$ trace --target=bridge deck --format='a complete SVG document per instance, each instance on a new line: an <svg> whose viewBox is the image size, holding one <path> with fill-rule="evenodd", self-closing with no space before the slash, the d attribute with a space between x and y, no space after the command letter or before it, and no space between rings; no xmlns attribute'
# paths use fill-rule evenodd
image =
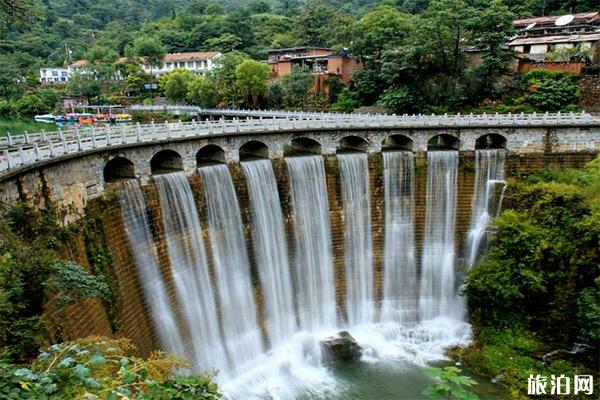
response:
<svg viewBox="0 0 600 400"><path fill-rule="evenodd" d="M245 119L181 122L171 123L92 126L54 132L43 132L18 136L8 136L0 140L0 177L9 172L54 158L99 149L123 145L150 143L159 141L201 138L225 134L230 135L286 131L356 129L429 129L457 128L566 127L579 127L600 126L600 120L585 113L553 114L547 113L541 114L421 115L384 115L292 112L282 111L230 110L238 115L245 115ZM219 115L224 115L229 110L219 110Z"/></svg>

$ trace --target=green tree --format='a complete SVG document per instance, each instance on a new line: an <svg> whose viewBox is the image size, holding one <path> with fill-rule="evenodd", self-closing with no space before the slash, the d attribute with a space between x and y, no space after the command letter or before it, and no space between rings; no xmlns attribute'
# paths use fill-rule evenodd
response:
<svg viewBox="0 0 600 400"><path fill-rule="evenodd" d="M92 73L80 72L75 74L71 75L67 87L68 91L72 94L78 96L83 96L91 103L93 98L97 98L102 92L102 87L101 82L96 79Z"/></svg>
<svg viewBox="0 0 600 400"><path fill-rule="evenodd" d="M235 71L237 88L247 97L251 97L251 103L253 106L257 106L261 95L265 94L268 88L268 80L270 73L269 65L253 60L247 60L238 65Z"/></svg>
<svg viewBox="0 0 600 400"><path fill-rule="evenodd" d="M190 103L209 108L215 107L219 101L219 97L214 80L209 76L202 77L199 77L190 81L188 85L187 98Z"/></svg>
<svg viewBox="0 0 600 400"><path fill-rule="evenodd" d="M112 63L116 60L118 56L117 52L110 48L102 46L96 45L91 48L87 51L85 55L85 59L91 63L97 64L104 63Z"/></svg>
<svg viewBox="0 0 600 400"><path fill-rule="evenodd" d="M336 102L331 106L335 110L345 112L351 112L360 105L360 101L357 99L355 94L346 88L338 95Z"/></svg>
<svg viewBox="0 0 600 400"><path fill-rule="evenodd" d="M182 69L177 69L164 75L160 79L160 88L168 99L174 102L184 102L188 96L188 84L194 80L198 79L197 75L189 71Z"/></svg>
<svg viewBox="0 0 600 400"><path fill-rule="evenodd" d="M16 22L24 25L36 22L41 16L40 10L36 5L34 1L28 0L0 0L0 21L7 21Z"/></svg>
<svg viewBox="0 0 600 400"><path fill-rule="evenodd" d="M144 59L151 65L155 67L161 66L163 61L166 53L166 49L159 40L153 37L145 36L141 36L136 38L133 44L133 49L135 56L140 57Z"/></svg>
<svg viewBox="0 0 600 400"><path fill-rule="evenodd" d="M239 37L230 33L224 33L218 37L214 38L207 39L205 43L207 47L211 50L217 51L230 52L239 49L242 44L242 39Z"/></svg>
<svg viewBox="0 0 600 400"><path fill-rule="evenodd" d="M156 82L154 76L148 74L136 63L126 63L122 69L123 74L125 78L125 85L127 91L139 92L143 90L145 84L154 83Z"/></svg>
<svg viewBox="0 0 600 400"><path fill-rule="evenodd" d="M353 38L354 42L352 48L354 54L360 56L365 60L379 60L383 51L387 49L393 49L404 44L413 27L412 23L413 17L404 13L393 7L388 5L380 5L373 11L365 15L353 25Z"/></svg>
<svg viewBox="0 0 600 400"><path fill-rule="evenodd" d="M302 9L296 20L296 36L307 45L320 47L336 45L336 33L340 31L346 24L339 23L339 14L323 0L309 0Z"/></svg>
<svg viewBox="0 0 600 400"><path fill-rule="evenodd" d="M306 105L306 101L308 97L310 88L314 83L314 77L310 69L306 67L293 66L291 73L283 77L281 81L281 85L283 96L283 102L286 107L302 107Z"/></svg>
<svg viewBox="0 0 600 400"><path fill-rule="evenodd" d="M411 88L407 86L398 86L387 89L379 98L379 104L388 110L397 113L414 112L418 106L417 96Z"/></svg>
<svg viewBox="0 0 600 400"><path fill-rule="evenodd" d="M498 0L490 1L490 5L480 12L474 24L474 42L480 49L484 50L483 61L481 65L477 70L477 81L480 82L480 90L482 95L494 95L493 85L501 76L507 72L507 66L512 57L511 53L505 49L506 38L511 36L514 32L513 21L514 15L502 1Z"/></svg>
<svg viewBox="0 0 600 400"><path fill-rule="evenodd" d="M517 104L522 104L530 106L537 111L548 111L552 112L561 111L570 111L577 107L576 105L579 95L579 88L572 75L566 73L541 70L535 70L525 74L523 88L527 93L517 100Z"/></svg>
<svg viewBox="0 0 600 400"><path fill-rule="evenodd" d="M53 306L47 303L52 296L56 300L55 307L65 305L84 297L106 299L109 289L105 282L104 277L90 274L71 262L66 262L61 259L57 250L66 232L58 227L55 214L48 212L42 214L27 207L22 203L18 203L13 207L3 210L4 214L0 222L0 350L14 360L21 361L34 355L39 347L48 341L42 314Z"/></svg>
<svg viewBox="0 0 600 400"><path fill-rule="evenodd" d="M232 106L236 105L241 101L239 93L236 87L236 68L249 58L243 52L233 51L225 54L217 60L212 76L213 76L218 93L220 98L224 100L228 105Z"/></svg>
<svg viewBox="0 0 600 400"><path fill-rule="evenodd" d="M17 66L10 57L0 55L0 95L2 98L9 99L16 97L21 94L24 89L23 75Z"/></svg>

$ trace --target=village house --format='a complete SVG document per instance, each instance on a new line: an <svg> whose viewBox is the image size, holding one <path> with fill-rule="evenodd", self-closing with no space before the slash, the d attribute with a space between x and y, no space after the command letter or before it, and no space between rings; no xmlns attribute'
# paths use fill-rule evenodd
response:
<svg viewBox="0 0 600 400"><path fill-rule="evenodd" d="M159 76L174 70L177 69L184 69L197 74L203 74L214 69L217 59L222 56L221 52L193 52L171 53L166 54L162 64L160 67L153 66L146 63L142 63L141 66L146 73L153 74Z"/></svg>
<svg viewBox="0 0 600 400"><path fill-rule="evenodd" d="M63 84L67 82L69 77L69 72L68 68L43 67L45 68L40 68L40 82L43 84Z"/></svg>
<svg viewBox="0 0 600 400"><path fill-rule="evenodd" d="M141 61L140 65L145 72L159 76L175 69L184 69L195 73L202 74L214 69L216 60L223 54L219 52L188 52L184 53L167 53L161 66L157 68ZM87 60L78 60L71 64L66 68L52 67L48 67L40 68L40 81L43 84L66 84L73 74L86 72L85 68L87 64ZM115 62L120 63L126 62L128 58L122 57ZM122 80L123 78L118 71L115 80Z"/></svg>
<svg viewBox="0 0 600 400"><path fill-rule="evenodd" d="M356 57L349 55L347 51L343 51L339 54L335 54L332 48L316 47L295 47L291 48L274 49L266 51L267 57L266 63L270 66L274 79L279 79L291 73L294 65L308 67L314 75L314 84L311 90L318 93L327 94L329 91L328 80L334 77L347 84L351 82L354 71L362 69L362 62Z"/></svg>
<svg viewBox="0 0 600 400"><path fill-rule="evenodd" d="M579 74L588 63L600 64L600 12L590 12L570 15L558 16L551 16L522 19L514 21L514 25L518 33L508 44L509 48L519 59L518 72L524 72L533 69L546 69L567 71Z"/></svg>

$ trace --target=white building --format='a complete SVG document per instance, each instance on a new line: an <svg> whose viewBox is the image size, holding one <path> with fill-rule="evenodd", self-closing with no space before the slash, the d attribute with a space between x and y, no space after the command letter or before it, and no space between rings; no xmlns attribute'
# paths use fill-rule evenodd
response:
<svg viewBox="0 0 600 400"><path fill-rule="evenodd" d="M176 69L184 69L199 74L203 74L214 69L216 60L223 55L219 52L185 52L181 53L167 53L161 66L157 67L142 63L141 66L145 72L159 76Z"/></svg>
<svg viewBox="0 0 600 400"><path fill-rule="evenodd" d="M182 53L167 53L161 67L157 68L143 62L139 64L145 72L159 76L176 69L184 69L196 73L201 74L214 69L216 60L223 55L219 52L186 52ZM40 68L40 81L44 84L56 84L67 83L72 75L79 72L86 73L87 60L77 60L66 68ZM115 77L115 80L123 80L119 72ZM116 62L123 62L126 58L121 58Z"/></svg>
<svg viewBox="0 0 600 400"><path fill-rule="evenodd" d="M66 84L71 76L75 73L82 71L84 66L86 65L86 60L78 60L71 64L65 68L61 67L48 67L40 68L40 82L43 84Z"/></svg>
<svg viewBox="0 0 600 400"><path fill-rule="evenodd" d="M47 67L45 68L40 68L40 81L44 84L62 84L67 83L70 74L68 68L61 68Z"/></svg>

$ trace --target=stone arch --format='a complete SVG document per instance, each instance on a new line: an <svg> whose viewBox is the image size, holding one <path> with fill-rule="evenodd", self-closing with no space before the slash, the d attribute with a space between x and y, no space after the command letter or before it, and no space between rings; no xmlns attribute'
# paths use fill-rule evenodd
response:
<svg viewBox="0 0 600 400"><path fill-rule="evenodd" d="M321 144L315 140L310 138L303 137L299 137L292 140L291 146L284 150L284 156L295 155L310 154L321 155Z"/></svg>
<svg viewBox="0 0 600 400"><path fill-rule="evenodd" d="M112 182L125 179L130 179L135 178L135 170L133 162L126 158L121 156L117 156L106 163L103 170L104 182Z"/></svg>
<svg viewBox="0 0 600 400"><path fill-rule="evenodd" d="M210 144L203 147L197 152L196 157L197 167L219 164L225 164L226 162L225 153L224 149L217 145L213 144Z"/></svg>
<svg viewBox="0 0 600 400"><path fill-rule="evenodd" d="M506 149L507 141L506 137L495 133L487 134L478 137L475 144L475 149Z"/></svg>
<svg viewBox="0 0 600 400"><path fill-rule="evenodd" d="M387 137L383 140L382 145L382 151L390 150L394 150L396 151L400 150L407 151L412 151L414 144L413 140L409 137L404 135L399 134L395 134Z"/></svg>
<svg viewBox="0 0 600 400"><path fill-rule="evenodd" d="M431 137L428 141L427 150L459 150L460 140L456 137L452 135L448 134L441 134Z"/></svg>
<svg viewBox="0 0 600 400"><path fill-rule="evenodd" d="M268 146L264 143L259 141L251 141L247 142L239 148L239 161L247 161L259 159L269 159L269 150Z"/></svg>
<svg viewBox="0 0 600 400"><path fill-rule="evenodd" d="M151 172L153 174L170 173L168 172L183 171L183 161L181 155L174 150L166 149L158 152L153 156L150 162Z"/></svg>
<svg viewBox="0 0 600 400"><path fill-rule="evenodd" d="M358 136L350 135L351 136L346 136L341 139L338 145L337 151L338 153L351 152L363 152L363 153L367 152L368 142L363 138Z"/></svg>

